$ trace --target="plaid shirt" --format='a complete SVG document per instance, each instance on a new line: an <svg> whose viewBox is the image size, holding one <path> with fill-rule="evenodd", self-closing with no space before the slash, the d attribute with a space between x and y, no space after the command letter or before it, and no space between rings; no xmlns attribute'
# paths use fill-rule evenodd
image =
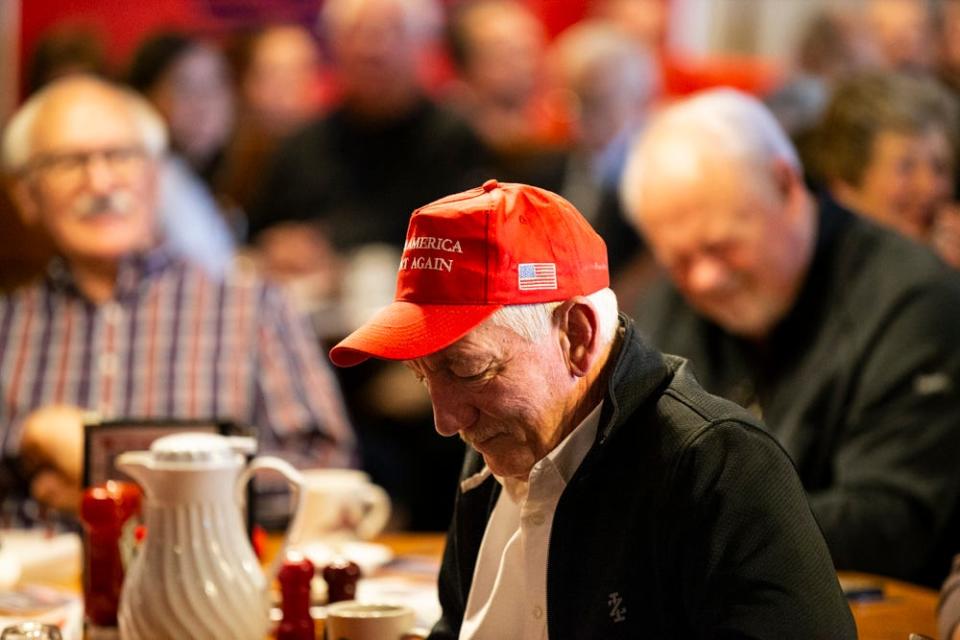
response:
<svg viewBox="0 0 960 640"><path fill-rule="evenodd" d="M355 444L334 376L323 360L311 332L293 312L279 290L240 270L219 281L157 248L122 263L114 300L96 305L80 294L63 262L55 259L43 281L0 298L0 436L3 454L16 457L23 418L38 407L54 404L74 405L97 412L103 418L157 418L230 420L257 427L262 451L278 453L298 466L346 466L356 463Z"/></svg>

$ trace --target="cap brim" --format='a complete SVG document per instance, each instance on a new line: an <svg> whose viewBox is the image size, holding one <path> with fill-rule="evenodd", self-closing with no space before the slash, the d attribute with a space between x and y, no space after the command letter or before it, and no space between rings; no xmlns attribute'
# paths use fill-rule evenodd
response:
<svg viewBox="0 0 960 640"><path fill-rule="evenodd" d="M501 305L433 305L396 301L379 311L368 321L332 348L329 353L330 360L338 366L347 367L361 363L371 357L392 360L409 360L429 355L443 349L458 340L496 311Z"/></svg>

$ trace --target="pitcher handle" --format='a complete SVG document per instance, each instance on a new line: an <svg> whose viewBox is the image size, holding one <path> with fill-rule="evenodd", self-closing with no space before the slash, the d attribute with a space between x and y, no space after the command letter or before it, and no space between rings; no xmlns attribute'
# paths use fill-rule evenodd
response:
<svg viewBox="0 0 960 640"><path fill-rule="evenodd" d="M381 487L373 483L365 484L363 490L365 501L369 507L357 528L358 535L361 539L368 540L378 535L385 527L389 519L391 511L391 501L387 492Z"/></svg>
<svg viewBox="0 0 960 640"><path fill-rule="evenodd" d="M305 495L303 490L304 480L302 473L285 460L271 456L260 456L253 459L240 474L235 488L237 504L243 504L245 498L246 486L256 471L263 469L268 469L276 471L284 477L291 489L291 501L294 506L292 518L286 529L279 549L267 569L268 580L273 580L285 555L288 546L290 533L294 530L294 526L301 516Z"/></svg>

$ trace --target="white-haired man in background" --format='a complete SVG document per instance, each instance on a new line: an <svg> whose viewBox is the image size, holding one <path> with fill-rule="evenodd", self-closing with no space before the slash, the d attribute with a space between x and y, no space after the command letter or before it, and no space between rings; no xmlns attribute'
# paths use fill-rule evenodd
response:
<svg viewBox="0 0 960 640"><path fill-rule="evenodd" d="M480 188L441 199L413 212L401 260L395 301L331 350L332 361L346 367L373 357L404 361L430 392L438 434L459 437L469 444L439 582L443 614L430 639L699 638L854 638L855 630L826 548L789 459L747 411L701 390L684 359L662 355L643 342L626 316L618 315L603 241L567 200L539 188L490 180Z"/></svg>
<svg viewBox="0 0 960 640"><path fill-rule="evenodd" d="M262 449L273 450L301 466L349 465L355 462L354 442L335 380L319 355L315 340L278 291L249 274L235 273L216 280L201 268L175 258L164 247L155 220L158 163L167 141L162 121L141 97L101 80L78 75L56 81L30 99L12 118L3 138L3 161L13 180L12 194L26 223L42 227L58 253L43 279L0 298L0 437L5 469L16 468L36 500L70 512L78 506L84 412L93 412L102 418L157 418L229 421L258 427Z"/></svg>
<svg viewBox="0 0 960 640"><path fill-rule="evenodd" d="M945 576L960 533L960 480L955 453L960 447L960 279L924 248L860 218L827 198L818 202L806 188L795 150L769 111L751 96L729 89L708 91L671 106L654 119L632 152L623 183L625 201L667 276L637 308L637 323L660 349L688 357L704 388L756 411L795 463L838 569L874 572L935 585Z"/></svg>

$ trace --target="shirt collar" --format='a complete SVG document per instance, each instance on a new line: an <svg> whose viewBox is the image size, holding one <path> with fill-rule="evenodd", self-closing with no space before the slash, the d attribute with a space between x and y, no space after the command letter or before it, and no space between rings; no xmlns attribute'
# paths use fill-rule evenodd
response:
<svg viewBox="0 0 960 640"><path fill-rule="evenodd" d="M133 253L121 259L117 277L116 297L119 301L135 294L141 283L147 279L166 270L174 261L174 257L168 249L161 245L144 251ZM75 279L66 260L60 256L55 256L47 266L46 275L47 282L53 290L69 293L80 296Z"/></svg>
<svg viewBox="0 0 960 640"><path fill-rule="evenodd" d="M556 468L566 485L571 479L595 441L600 419L603 402L601 401L581 422L576 428L572 431L542 460L537 462L534 467L550 464ZM477 487L493 474L485 464L480 471L461 481L460 486L462 492L467 492ZM495 476L493 477L513 495L525 495L527 481Z"/></svg>

